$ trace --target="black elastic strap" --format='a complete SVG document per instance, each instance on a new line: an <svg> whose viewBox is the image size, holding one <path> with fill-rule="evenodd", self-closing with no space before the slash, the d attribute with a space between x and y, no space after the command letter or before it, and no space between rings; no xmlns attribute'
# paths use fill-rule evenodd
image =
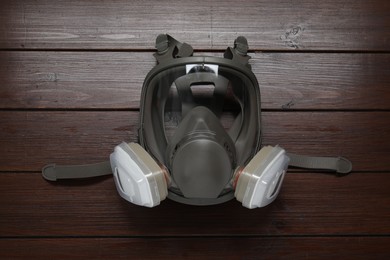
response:
<svg viewBox="0 0 390 260"><path fill-rule="evenodd" d="M312 169L317 169L332 170L338 173L343 174L349 173L352 169L352 163L347 159L343 157L316 157L310 156L300 155L289 153L286 154L290 159L289 165L296 167Z"/></svg>
<svg viewBox="0 0 390 260"><path fill-rule="evenodd" d="M47 165L42 168L42 176L47 180L51 181L55 181L58 179L73 179L94 177L108 175L112 174L111 166L109 160L104 162L96 163L97 164L75 165L61 165L51 164Z"/></svg>

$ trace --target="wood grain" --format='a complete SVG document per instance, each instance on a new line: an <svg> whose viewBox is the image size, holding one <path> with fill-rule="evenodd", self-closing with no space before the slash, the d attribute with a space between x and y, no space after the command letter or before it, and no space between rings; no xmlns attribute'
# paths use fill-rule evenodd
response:
<svg viewBox="0 0 390 260"><path fill-rule="evenodd" d="M198 49L223 49L232 44L234 39L240 34L247 37L253 50L350 50L378 51L389 50L390 22L389 16L390 6L387 0L366 1L362 0L344 1L331 0L323 1L306 0L297 2L283 0L275 1L210 1L206 2L197 0L153 1L143 1L129 2L124 0L91 2L86 0L60 1L39 0L34 2L21 0L0 4L0 48L91 49L151 49L158 34L167 32L178 38L191 44Z"/></svg>
<svg viewBox="0 0 390 260"><path fill-rule="evenodd" d="M328 238L324 237L306 238L307 237L289 238L271 237L255 238L251 237L223 238L193 237L195 238L150 238L146 239L138 238L89 238L69 239L65 238L51 239L15 239L1 240L0 244L5 258L20 259L30 258L37 259L83 259L87 258L100 259L133 259L142 256L142 259L172 259L172 255L181 259L224 259L224 257L243 259L276 259L302 259L306 258L313 259L328 259L332 258L353 259L365 259L369 256L375 259L388 259L389 253L388 245L390 241L389 237L332 237Z"/></svg>
<svg viewBox="0 0 390 260"><path fill-rule="evenodd" d="M108 259L115 258L146 259L164 258L283 259L390 259L390 160L390 70L390 2L385 0L358 0L246 1L218 0L214 1L182 0L142 1L104 0L17 0L0 3L0 259ZM194 47L197 55L221 55L237 36L244 35L248 38L252 57L251 64L261 86L263 114L263 144L280 145L289 151L304 154L347 157L353 162L354 170L349 176L338 178L330 174L291 169L285 179L280 195L275 202L262 209L247 210L234 200L224 204L207 207L188 206L166 200L153 210L129 204L118 195L111 176L93 179L50 183L42 179L39 169L47 163L78 164L107 160L114 146L123 141L137 141L140 91L145 76L155 63L153 57L155 37L161 33L168 33Z"/></svg>
<svg viewBox="0 0 390 260"><path fill-rule="evenodd" d="M43 165L55 162L59 164L80 164L97 162L103 160L107 160L114 147L123 141L137 141L138 117L138 112L118 111L96 112L79 112L75 111L63 112L0 111L0 130L2 134L0 138L0 171L39 171ZM355 171L390 171L390 164L388 157L390 146L389 131L390 133L389 112L296 112L292 113L280 112L264 112L262 117L263 123L263 145L280 145L290 152L323 156L344 156L352 160Z"/></svg>
<svg viewBox="0 0 390 260"><path fill-rule="evenodd" d="M0 173L0 188L2 195L0 199L0 233L2 237L45 236L70 236L74 237L87 236L138 236L142 237L161 236L248 236L256 235L265 236L315 236L344 235L390 235L390 206L389 173L369 173L353 173L345 177L337 177L325 174L307 173L288 173L283 184L282 190L275 202L264 208L252 210L248 210L235 200L220 205L197 207L177 203L168 199L162 202L158 207L151 209L134 205L124 200L118 195L112 178L108 177L89 180L65 181L50 183L44 180L39 173Z"/></svg>
<svg viewBox="0 0 390 260"><path fill-rule="evenodd" d="M155 64L154 58L150 52L132 52L126 53L104 52L0 52L0 76L2 83L0 90L0 108L25 109L69 108L76 109L138 109L142 85L145 77ZM251 64L259 82L262 98L262 109L275 109L282 110L307 109L338 110L342 109L355 110L367 110L390 109L390 87L389 69L390 59L390 54L351 54L307 53L252 53ZM220 53L204 54L220 56Z"/></svg>

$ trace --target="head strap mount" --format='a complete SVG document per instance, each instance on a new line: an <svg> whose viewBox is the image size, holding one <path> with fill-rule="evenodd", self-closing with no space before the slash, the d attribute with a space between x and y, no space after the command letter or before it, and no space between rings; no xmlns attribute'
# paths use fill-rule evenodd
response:
<svg viewBox="0 0 390 260"><path fill-rule="evenodd" d="M156 46L157 51L154 55L158 63L168 60L185 57L189 57L193 55L193 50L192 46L186 43L180 42L171 36L167 34L160 34L156 39L155 48ZM248 49L249 49L247 40L244 36L240 36L235 39L234 43L234 47L228 47L224 54L224 58L232 60L245 66L251 69L251 65L249 63L250 56L247 55Z"/></svg>
<svg viewBox="0 0 390 260"><path fill-rule="evenodd" d="M251 69L251 65L249 63L250 56L247 55L248 49L249 49L247 39L242 36L238 36L234 42L234 48L230 47L228 47L224 54L224 58L230 59L243 65Z"/></svg>
<svg viewBox="0 0 390 260"><path fill-rule="evenodd" d="M169 35L167 34L161 34L156 38L156 42L155 46L157 50L157 51L154 55L158 63L162 63L163 61L184 57L188 57L192 56L193 52L193 50L192 46L186 43L182 43L178 41Z"/></svg>

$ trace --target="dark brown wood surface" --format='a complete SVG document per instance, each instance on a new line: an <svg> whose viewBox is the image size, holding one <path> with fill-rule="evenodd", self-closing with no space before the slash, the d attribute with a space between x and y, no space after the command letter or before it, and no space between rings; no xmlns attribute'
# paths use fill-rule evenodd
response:
<svg viewBox="0 0 390 260"><path fill-rule="evenodd" d="M346 179L312 172L302 173L288 173L279 198L272 204L260 210L248 210L235 200L211 207L195 207L181 204L167 200L157 207L152 209L132 205L120 198L117 193L112 178L104 178L74 182L64 181L53 184L42 181L39 173L21 173L3 173L0 177L1 182L0 187L4 195L1 199L2 208L0 221L3 237L43 237L47 236L62 237L79 237L90 236L97 237L124 236L139 237L162 236L166 237L195 236L225 236L229 237L250 236L279 236L283 237L294 236L385 236L390 233L390 228L388 224L390 205L390 192L387 181L388 177L387 173L377 173L373 172L355 173ZM20 178L19 182L15 182L14 178Z"/></svg>
<svg viewBox="0 0 390 260"><path fill-rule="evenodd" d="M0 53L0 57L4 62L0 64L0 75L3 80L3 85L0 91L0 107L27 109L31 108L114 109L138 109L142 84L145 76L155 63L154 57L148 52L45 52L5 51ZM390 95L390 85L389 72L390 54L362 53L251 53L252 58L251 63L261 88L262 104L263 109L306 109L338 110L363 109L367 110L390 109L390 102L382 97ZM209 55L222 55L219 53L205 53ZM153 38L149 44L153 46Z"/></svg>
<svg viewBox="0 0 390 260"><path fill-rule="evenodd" d="M220 237L195 237L179 238L171 237L141 239L137 238L85 238L73 239L62 238L52 239L48 238L34 239L13 239L5 241L4 245L9 249L3 255L11 260L16 255L28 259L32 257L40 259L84 259L88 257L101 260L110 259L172 259L172 256L181 259L201 259L205 258L216 259L275 259L275 255L279 259L317 259L321 258L352 259L388 259L388 245L390 241L389 237L295 237L240 237L236 238ZM20 245L25 247L20 251Z"/></svg>
<svg viewBox="0 0 390 260"><path fill-rule="evenodd" d="M118 259L171 258L276 259L390 259L390 38L390 3L384 0L364 1L309 0L297 1L124 1L79 1L19 0L0 4L0 259ZM153 56L155 36L168 32L179 40L190 43L196 50L195 55L221 55L239 34L246 36L250 46L251 64L260 84L262 99L263 144L278 144L292 152L315 155L334 156L342 155L353 161L353 172L345 177L337 177L331 174L293 169L288 173L279 196L275 202L263 209L247 210L234 200L220 205L206 207L187 206L166 199L157 208L149 209L132 205L120 198L111 177L50 183L41 178L40 170L46 163L74 164L104 161L119 142L137 140L140 92L144 78L155 63Z"/></svg>
<svg viewBox="0 0 390 260"><path fill-rule="evenodd" d="M271 50L367 50L388 51L390 28L388 21L390 5L387 1L375 0L368 2L364 0L352 0L340 1L336 0L318 1L314 0L292 1L287 0L271 1L245 1L227 0L207 1L191 0L135 1L129 2L124 0L106 1L70 0L72 1L48 0L29 1L18 0L2 4L0 14L1 34L0 47L14 49L28 48L41 49L56 49L60 48L75 49L139 49L150 50L154 48L149 42L162 32L169 32L183 41L193 44L196 49L216 49L225 48L236 37L241 34L246 36L254 49Z"/></svg>
<svg viewBox="0 0 390 260"><path fill-rule="evenodd" d="M139 113L134 111L11 111L0 111L0 128L2 132L0 139L0 152L4 155L0 157L0 171L39 171L43 165L51 162L55 159L57 164L79 164L92 163L108 159L107 156L112 152L115 145L123 141L137 141L137 134ZM389 114L383 111L349 112L322 112L305 111L285 112L281 111L274 112L266 111L262 112L263 135L263 145L280 145L292 152L322 156L343 155L354 162L354 171L390 171L390 162L387 157L390 152L390 142L385 137L390 133Z"/></svg>

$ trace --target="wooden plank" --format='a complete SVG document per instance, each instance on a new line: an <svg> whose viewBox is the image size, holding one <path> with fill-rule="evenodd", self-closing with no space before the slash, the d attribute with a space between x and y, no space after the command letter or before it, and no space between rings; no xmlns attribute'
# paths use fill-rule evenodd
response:
<svg viewBox="0 0 390 260"><path fill-rule="evenodd" d="M368 2L364 0L342 1L333 0L321 1L309 0L294 2L284 0L274 1L225 1L221 0L204 2L197 0L184 1L180 0L170 1L140 1L129 3L125 0L111 1L101 1L97 4L86 0L60 1L43 0L21 1L0 4L0 48L91 49L152 49L157 34L169 32L176 37L201 49L220 49L232 44L237 35L246 35L252 49L261 50L373 50L377 51L389 50L390 21L389 17L390 6L387 0L377 0Z"/></svg>
<svg viewBox="0 0 390 260"><path fill-rule="evenodd" d="M3 249L0 256L6 259L84 259L88 258L99 259L117 259L121 258L132 259L170 259L174 256L183 259L224 259L228 258L241 259L302 259L306 258L311 259L365 259L369 256L375 259L388 259L390 252L388 245L390 241L390 237L324 237L282 238L278 237L262 238L241 237L237 238L220 238L197 237L193 238L150 238L146 239L134 238L88 238L68 239L64 238L58 239L9 239L0 241L0 245Z"/></svg>
<svg viewBox="0 0 390 260"><path fill-rule="evenodd" d="M390 163L387 158L390 153L390 118L388 112L332 112L328 113L324 112L315 112L287 113L278 112L274 113L263 113L263 144L273 145L278 144L283 147L288 151L295 153L323 156L345 156L353 162L353 169L359 171L374 170L385 171L390 168Z"/></svg>
<svg viewBox="0 0 390 260"><path fill-rule="evenodd" d="M389 74L390 55L384 54L323 54L319 53L307 54L295 53L291 54L283 53L263 53L255 56L253 62L253 70L258 79L262 95L262 107L266 109L324 109L328 110L339 109L357 110L362 109L389 109L390 91L390 78Z"/></svg>
<svg viewBox="0 0 390 260"><path fill-rule="evenodd" d="M145 76L154 65L155 61L152 52L132 53L102 52L0 52L0 76L2 83L0 90L0 108L26 109L51 108L89 109L93 108L106 109L137 109L139 105L141 89ZM366 109L390 109L390 79L389 75L390 54L360 54L298 53L252 53L253 58L251 62L254 72L258 79L262 95L262 109L339 109L357 110ZM221 56L219 52L211 55Z"/></svg>
<svg viewBox="0 0 390 260"><path fill-rule="evenodd" d="M153 209L141 207L128 203L118 195L112 178L107 177L90 180L64 181L50 183L42 179L39 173L0 173L0 188L1 192L0 203L0 233L2 237L69 236L73 237L84 236L239 236L297 236L326 235L373 236L390 234L390 192L389 188L390 173L371 173L353 173L347 177L339 178L325 174L307 173L287 173L279 198L267 207L253 210L248 210L235 200L220 205L200 207L180 204L167 199Z"/></svg>
<svg viewBox="0 0 390 260"><path fill-rule="evenodd" d="M39 171L44 164L55 162L59 164L77 164L90 163L107 160L114 147L123 141L137 141L138 117L138 112L120 111L84 112L48 111L44 112L30 111L0 111L0 171ZM354 170L361 171L390 171L390 163L388 159L390 152L390 134L389 112L264 112L262 117L263 123L263 144L280 145L290 152L323 156L345 156L353 162Z"/></svg>
<svg viewBox="0 0 390 260"><path fill-rule="evenodd" d="M44 112L4 111L0 113L0 130L2 134L0 137L0 158L0 170L40 170L43 165L50 161L54 160L59 164L65 164L71 162L78 164L107 160L114 147L123 141L137 141L136 133L138 128L138 112L123 112L119 111L111 112L79 112L75 111L67 112Z"/></svg>
<svg viewBox="0 0 390 260"><path fill-rule="evenodd" d="M4 81L0 90L0 108L73 108L77 109L88 108L107 108L111 109L138 108L142 84L147 74L156 63L151 53L137 53L131 52L127 53L103 52L0 52L0 78Z"/></svg>

